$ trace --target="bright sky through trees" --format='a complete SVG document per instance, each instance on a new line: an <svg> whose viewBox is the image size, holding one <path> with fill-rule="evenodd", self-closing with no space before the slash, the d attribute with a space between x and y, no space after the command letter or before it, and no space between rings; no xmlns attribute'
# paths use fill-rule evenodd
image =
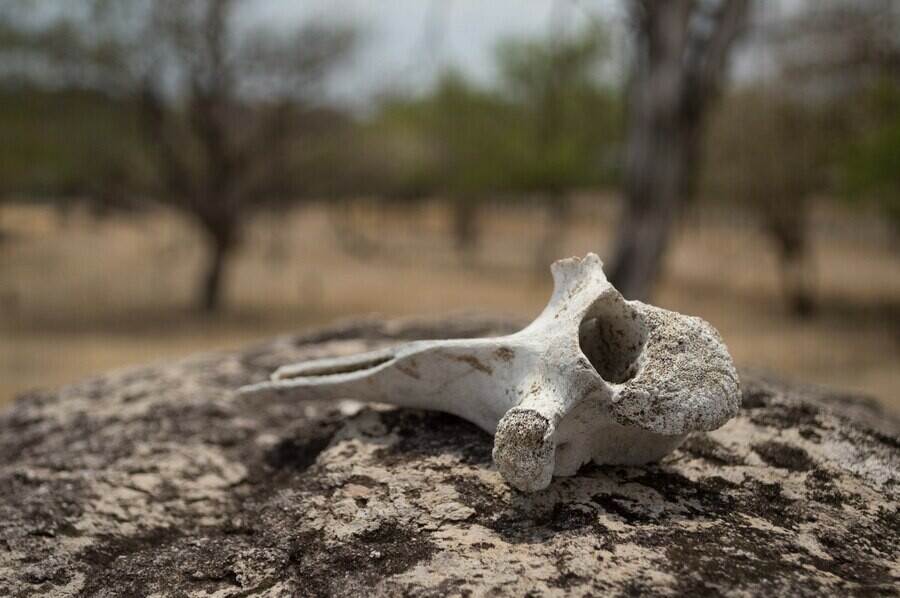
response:
<svg viewBox="0 0 900 598"><path fill-rule="evenodd" d="M292 22L317 18L355 25L362 32L365 49L357 58L356 64L335 84L338 95L355 103L396 86L401 86L406 90L423 90L447 67L455 67L480 82L489 83L496 80L494 55L496 44L504 38L543 35L558 31L564 33L581 29L595 19L612 22L622 17L622 5L618 0L443 0L391 0L387 2L373 2L369 0L338 0L296 3L282 0L250 0L247 18L273 22Z"/></svg>

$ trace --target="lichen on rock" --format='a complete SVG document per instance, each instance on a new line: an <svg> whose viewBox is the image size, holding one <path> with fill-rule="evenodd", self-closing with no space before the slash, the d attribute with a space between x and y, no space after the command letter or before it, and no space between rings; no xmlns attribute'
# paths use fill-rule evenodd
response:
<svg viewBox="0 0 900 598"><path fill-rule="evenodd" d="M691 435L676 452L657 465L638 467L586 467L575 477L555 479L547 490L526 496L506 486L491 463L492 437L475 426L450 415L384 407L286 401L247 404L231 390L263 376L279 363L370 350L414 338L476 336L512 331L516 326L485 317L432 323L364 321L299 337L284 336L243 351L197 357L122 371L59 389L25 395L0 414L0 595L113 596L127 595L266 596L353 594L424 595L501 594L752 593L804 595L896 594L900 577L900 444L896 420L867 403L829 391L802 389L742 371L745 410L719 430Z"/></svg>

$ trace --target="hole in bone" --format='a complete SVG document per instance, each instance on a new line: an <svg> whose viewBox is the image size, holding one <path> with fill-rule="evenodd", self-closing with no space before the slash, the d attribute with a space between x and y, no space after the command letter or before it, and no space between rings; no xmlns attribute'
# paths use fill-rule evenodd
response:
<svg viewBox="0 0 900 598"><path fill-rule="evenodd" d="M295 378L332 375L352 373L371 369L386 363L395 359L391 354L363 360L344 362L318 366L312 365L307 369L291 373L283 378Z"/></svg>
<svg viewBox="0 0 900 598"><path fill-rule="evenodd" d="M589 309L579 328L579 344L582 351L596 371L605 381L613 383L623 383L634 377L638 368L638 361L646 341L646 331L640 314L616 294L608 293L601 296Z"/></svg>

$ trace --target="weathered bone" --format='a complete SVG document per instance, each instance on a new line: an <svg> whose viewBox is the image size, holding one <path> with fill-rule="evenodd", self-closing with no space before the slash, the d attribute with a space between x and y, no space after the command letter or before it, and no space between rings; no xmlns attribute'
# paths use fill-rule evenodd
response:
<svg viewBox="0 0 900 598"><path fill-rule="evenodd" d="M502 476L513 486L527 493L548 487L552 476L573 476L584 463L635 465L658 460L676 448L691 430L714 430L736 415L740 405L739 381L728 352L716 330L708 322L626 299L606 280L599 257L591 253L583 259L571 258L553 263L554 292L548 306L534 322L519 332L505 337L457 340L419 341L355 356L315 360L279 368L270 381L241 388L244 395L290 395L302 399L351 399L447 412L469 420L495 436L493 458Z"/></svg>

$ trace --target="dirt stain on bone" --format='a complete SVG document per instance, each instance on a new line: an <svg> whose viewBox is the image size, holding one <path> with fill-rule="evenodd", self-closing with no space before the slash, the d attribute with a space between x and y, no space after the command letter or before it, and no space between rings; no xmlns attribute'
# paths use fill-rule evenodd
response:
<svg viewBox="0 0 900 598"><path fill-rule="evenodd" d="M476 357L472 355L448 355L449 358L458 361L465 363L472 367L472 368L488 375L493 374L493 368L483 363Z"/></svg>
<svg viewBox="0 0 900 598"><path fill-rule="evenodd" d="M406 363L399 363L395 366L397 370L404 374L417 380L422 379L418 369L417 364L415 360L411 360Z"/></svg>
<svg viewBox="0 0 900 598"><path fill-rule="evenodd" d="M513 348L502 346L497 348L495 352L495 356L499 359L509 364L515 357L515 352Z"/></svg>

